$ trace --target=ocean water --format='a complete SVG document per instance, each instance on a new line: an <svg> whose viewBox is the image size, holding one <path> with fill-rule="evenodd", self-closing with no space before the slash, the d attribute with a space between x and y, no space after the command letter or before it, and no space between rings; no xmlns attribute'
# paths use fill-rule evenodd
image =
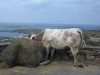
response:
<svg viewBox="0 0 100 75"><path fill-rule="evenodd" d="M25 35L22 33L16 33L10 32L11 30L22 29L40 29L51 28L55 28L62 29L71 28L76 27L74 28L79 28L87 30L100 30L100 25L79 25L65 24L44 24L40 23L42 24L34 23L0 23L0 37L16 37L21 35Z"/></svg>

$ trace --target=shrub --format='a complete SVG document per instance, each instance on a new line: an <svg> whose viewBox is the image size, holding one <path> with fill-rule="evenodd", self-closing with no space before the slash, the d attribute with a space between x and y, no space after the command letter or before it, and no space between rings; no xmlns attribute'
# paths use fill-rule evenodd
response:
<svg viewBox="0 0 100 75"><path fill-rule="evenodd" d="M46 52L44 47L42 43L38 41L34 40L34 41L27 39L18 39L12 42L12 43L7 46L9 47L5 47L7 48L2 52L2 57L3 55L4 62L6 62L6 64L10 67L12 67L18 65L29 67L34 67L38 66L39 63L43 61L44 61L45 55L46 53L44 52Z"/></svg>

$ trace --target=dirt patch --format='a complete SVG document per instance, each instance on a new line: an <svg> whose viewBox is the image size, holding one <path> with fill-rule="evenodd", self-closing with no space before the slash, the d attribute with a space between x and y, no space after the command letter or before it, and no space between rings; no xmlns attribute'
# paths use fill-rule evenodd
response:
<svg viewBox="0 0 100 75"><path fill-rule="evenodd" d="M44 66L40 66L36 68L29 68L17 66L9 70L12 72L21 73L27 73L25 74L29 73L33 73L33 74L38 72L39 73L45 75L43 74L47 75L51 73L60 72L64 72L62 71L66 72L70 72L68 73L75 72L79 73L84 72L84 73L91 72L95 72L99 70L99 67L97 66L90 65L86 66L83 68L79 68L73 67L73 63L72 62L64 61L54 61L48 65Z"/></svg>

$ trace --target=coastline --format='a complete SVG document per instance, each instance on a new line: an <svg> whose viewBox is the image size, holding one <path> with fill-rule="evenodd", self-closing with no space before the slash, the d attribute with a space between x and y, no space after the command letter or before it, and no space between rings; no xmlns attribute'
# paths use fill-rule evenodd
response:
<svg viewBox="0 0 100 75"><path fill-rule="evenodd" d="M10 30L9 33L11 32L12 33L13 33L12 36L13 36L13 34L19 33L19 35L17 37L3 37L2 36L0 37L0 43L7 43L7 42L10 42L16 39L16 38L21 38L23 35L27 35L27 34L37 34L40 33L42 31L42 29L15 29L15 30ZM97 45L100 46L100 44L99 44L100 42L98 43L97 41L95 44L93 44L92 42L95 42L96 39L95 38L100 38L100 30L82 30L83 31L83 36L85 41L86 41L86 43L88 43L89 45L92 45L88 43L88 42L92 43L93 45ZM91 42L91 37L93 37L95 40L94 40ZM97 44L96 44L97 43ZM99 45L98 44L99 44Z"/></svg>

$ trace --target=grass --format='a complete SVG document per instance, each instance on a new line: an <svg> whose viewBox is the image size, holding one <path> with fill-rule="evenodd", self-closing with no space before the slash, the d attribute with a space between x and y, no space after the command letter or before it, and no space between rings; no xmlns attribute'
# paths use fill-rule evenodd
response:
<svg viewBox="0 0 100 75"><path fill-rule="evenodd" d="M89 38L85 38L85 41L87 45L94 46L100 46L100 40L98 40L98 41L93 39L93 40Z"/></svg>
<svg viewBox="0 0 100 75"><path fill-rule="evenodd" d="M15 38L9 37L0 37L0 43L4 43L11 42L14 40L15 40Z"/></svg>

